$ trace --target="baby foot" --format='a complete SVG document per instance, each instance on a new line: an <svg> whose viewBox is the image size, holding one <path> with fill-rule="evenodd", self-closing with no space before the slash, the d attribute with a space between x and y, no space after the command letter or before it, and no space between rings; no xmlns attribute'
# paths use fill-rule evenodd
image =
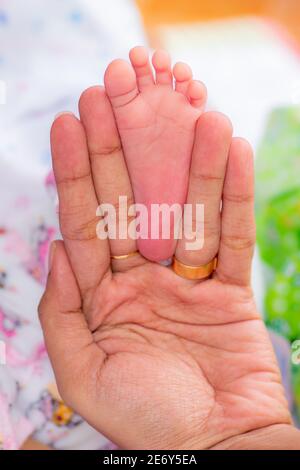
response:
<svg viewBox="0 0 300 470"><path fill-rule="evenodd" d="M174 66L172 74L170 57L165 51L159 50L154 53L152 61L155 72L154 78L147 51L144 47L136 47L130 51L131 65L123 60L115 60L108 67L105 74L105 88L113 108L123 147L135 197L135 202L144 204L148 210L148 226L151 227L151 204L167 204L171 207L175 202L181 205L185 202L195 125L204 108L206 100L206 90L203 84L192 79L192 72L189 66L183 63L178 63ZM162 229L160 221L158 228L159 239L138 239L138 247L143 256L154 261L166 260L173 255L175 247L174 239L162 239ZM173 231L173 220L170 227Z"/></svg>

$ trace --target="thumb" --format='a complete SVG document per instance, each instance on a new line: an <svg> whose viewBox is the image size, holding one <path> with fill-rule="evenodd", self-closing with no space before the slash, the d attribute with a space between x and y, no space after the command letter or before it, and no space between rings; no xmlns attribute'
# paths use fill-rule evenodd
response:
<svg viewBox="0 0 300 470"><path fill-rule="evenodd" d="M80 292L62 241L54 241L51 246L49 260L50 269L45 292L39 304L39 316L45 339L45 343L56 378L57 384L62 397L76 408L76 403L83 399L87 384L90 376L89 372L96 364L100 367L103 362L105 355L94 342L92 334L88 327L87 323L81 308L81 299Z"/></svg>

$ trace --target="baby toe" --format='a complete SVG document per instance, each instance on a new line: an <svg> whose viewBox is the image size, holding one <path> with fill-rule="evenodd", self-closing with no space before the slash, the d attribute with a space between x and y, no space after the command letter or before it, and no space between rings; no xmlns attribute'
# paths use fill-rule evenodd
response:
<svg viewBox="0 0 300 470"><path fill-rule="evenodd" d="M203 110L204 110L206 104L207 98L207 90L205 85L200 81L192 80L189 84L188 86L187 95L189 99L192 106L198 109Z"/></svg>
<svg viewBox="0 0 300 470"><path fill-rule="evenodd" d="M118 59L110 63L106 70L104 77L105 89L113 107L116 108L124 106L135 99L139 92L138 89L135 71L131 65L124 60Z"/></svg>
<svg viewBox="0 0 300 470"><path fill-rule="evenodd" d="M151 65L149 59L147 48L140 46L132 48L129 54L130 60L135 72L136 76L137 84L140 91L142 91L152 86L155 84Z"/></svg>
<svg viewBox="0 0 300 470"><path fill-rule="evenodd" d="M179 63L176 63L173 69L173 73L175 80L175 90L180 93L187 95L188 88L189 84L192 79L192 71L190 67L186 64L181 62L177 62Z"/></svg>
<svg viewBox="0 0 300 470"><path fill-rule="evenodd" d="M173 77L171 69L171 60L170 56L166 51L162 50L157 50L153 55L152 59L152 63L154 67L156 74L156 84L163 85L170 87L174 86L173 85Z"/></svg>

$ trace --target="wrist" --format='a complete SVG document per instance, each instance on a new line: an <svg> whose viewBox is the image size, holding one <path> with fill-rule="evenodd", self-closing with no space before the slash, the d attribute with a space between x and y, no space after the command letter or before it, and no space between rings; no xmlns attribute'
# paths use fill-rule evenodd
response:
<svg viewBox="0 0 300 470"><path fill-rule="evenodd" d="M255 430L227 439L212 447L211 450L300 450L300 430L291 425L285 424L278 424Z"/></svg>

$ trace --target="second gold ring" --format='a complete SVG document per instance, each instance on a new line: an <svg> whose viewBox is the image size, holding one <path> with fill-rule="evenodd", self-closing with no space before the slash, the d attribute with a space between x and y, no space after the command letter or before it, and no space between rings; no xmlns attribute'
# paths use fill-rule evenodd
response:
<svg viewBox="0 0 300 470"><path fill-rule="evenodd" d="M198 266L193 266L185 264L181 262L174 256L173 261L172 268L175 273L180 276L186 279L193 280L201 280L206 279L213 273L216 268L217 264L217 257L208 263L204 265Z"/></svg>

